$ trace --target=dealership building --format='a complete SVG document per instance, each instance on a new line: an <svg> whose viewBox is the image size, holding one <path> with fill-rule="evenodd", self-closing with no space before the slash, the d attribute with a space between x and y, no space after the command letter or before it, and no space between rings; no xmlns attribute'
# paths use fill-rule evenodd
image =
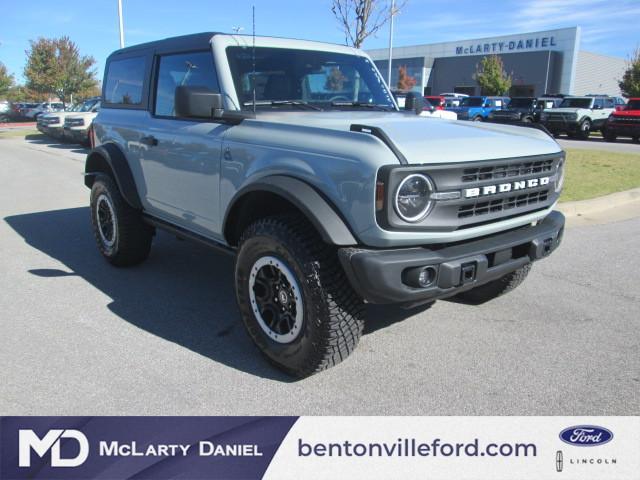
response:
<svg viewBox="0 0 640 480"><path fill-rule="evenodd" d="M477 66L484 56L495 54L502 58L506 72L512 75L511 96L539 96L545 93L559 93L576 95L597 94L621 95L617 82L627 66L624 59L587 52L580 49L581 27L560 29L477 39L393 48L391 86L397 85L398 67L406 67L407 73L416 79L416 86L427 95L454 92L480 96L482 92L473 77ZM367 51L385 78L387 74L389 50L385 48Z"/></svg>

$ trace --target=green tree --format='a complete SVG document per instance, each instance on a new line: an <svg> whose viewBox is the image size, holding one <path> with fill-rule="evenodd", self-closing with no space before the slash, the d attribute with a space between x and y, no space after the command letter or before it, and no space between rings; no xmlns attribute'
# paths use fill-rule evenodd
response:
<svg viewBox="0 0 640 480"><path fill-rule="evenodd" d="M497 55L484 56L479 65L476 66L476 72L473 76L481 88L483 94L490 95L502 95L508 92L512 84L512 80L511 75L507 74L504 69L504 65L501 58Z"/></svg>
<svg viewBox="0 0 640 480"><path fill-rule="evenodd" d="M7 69L5 65L0 61L0 98L5 98L5 97L14 85L14 79L13 75L9 74Z"/></svg>
<svg viewBox="0 0 640 480"><path fill-rule="evenodd" d="M76 44L66 36L56 39L40 38L36 41L31 41L30 49L26 51L27 57L27 64L25 68L24 75L27 80L26 87L40 94L51 94L57 96L63 103L67 103L73 95L93 89L97 86L96 73L93 68L95 61L93 57L81 55Z"/></svg>
<svg viewBox="0 0 640 480"><path fill-rule="evenodd" d="M640 97L640 46L634 52L629 60L626 70L622 78L618 83L621 91L627 97Z"/></svg>

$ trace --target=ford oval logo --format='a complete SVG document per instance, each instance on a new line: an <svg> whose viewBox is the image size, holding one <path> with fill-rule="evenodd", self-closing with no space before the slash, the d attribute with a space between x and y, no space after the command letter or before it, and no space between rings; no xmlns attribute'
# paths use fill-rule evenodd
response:
<svg viewBox="0 0 640 480"><path fill-rule="evenodd" d="M613 433L609 430L605 428L591 425L580 425L578 426L574 426L564 429L559 436L562 441L568 444L576 446L595 446L602 445L611 441L613 437Z"/></svg>

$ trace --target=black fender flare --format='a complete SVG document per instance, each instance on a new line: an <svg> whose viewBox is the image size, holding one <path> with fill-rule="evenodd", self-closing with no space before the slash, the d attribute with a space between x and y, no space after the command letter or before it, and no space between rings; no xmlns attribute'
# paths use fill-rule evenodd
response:
<svg viewBox="0 0 640 480"><path fill-rule="evenodd" d="M85 163L85 185L90 188L92 187L95 177L99 173L111 173L123 197L128 204L135 209L142 210L142 205L132 172L124 154L117 145L111 143L107 143L92 149L87 156Z"/></svg>
<svg viewBox="0 0 640 480"><path fill-rule="evenodd" d="M229 215L243 198L253 192L268 192L281 197L299 209L316 229L326 243L342 246L357 245L357 240L335 207L312 186L300 179L283 175L271 175L260 179L244 187L233 196L225 213L223 221L223 231L226 232L230 220Z"/></svg>

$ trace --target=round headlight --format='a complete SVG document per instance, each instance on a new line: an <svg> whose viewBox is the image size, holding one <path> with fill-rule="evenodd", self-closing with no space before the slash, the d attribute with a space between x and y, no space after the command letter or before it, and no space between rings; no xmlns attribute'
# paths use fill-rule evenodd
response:
<svg viewBox="0 0 640 480"><path fill-rule="evenodd" d="M398 215L404 220L408 222L415 222L420 220L426 216L432 206L431 195L434 189L431 180L423 174L413 174L408 176L402 181L397 190L395 198L395 209Z"/></svg>
<svg viewBox="0 0 640 480"><path fill-rule="evenodd" d="M565 173L564 170L564 166L565 160L561 159L558 164L556 169L555 192L557 193L561 191L563 186Z"/></svg>

